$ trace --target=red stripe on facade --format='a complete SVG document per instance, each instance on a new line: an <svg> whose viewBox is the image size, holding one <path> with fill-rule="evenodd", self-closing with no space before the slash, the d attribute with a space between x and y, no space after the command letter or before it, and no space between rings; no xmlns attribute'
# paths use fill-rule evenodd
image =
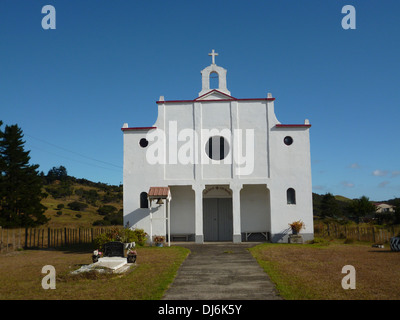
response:
<svg viewBox="0 0 400 320"><path fill-rule="evenodd" d="M254 98L242 99L232 98L230 99L222 99L202 100L176 100L160 101L156 101L157 104L170 103L184 103L203 102L215 102L238 101L273 101L276 99L274 98Z"/></svg>
<svg viewBox="0 0 400 320"><path fill-rule="evenodd" d="M303 127L307 128L311 127L311 124L276 124L276 127L279 128L288 128Z"/></svg>
<svg viewBox="0 0 400 320"><path fill-rule="evenodd" d="M127 128L121 128L122 131L131 131L142 130L146 130L157 129L157 127L131 127Z"/></svg>

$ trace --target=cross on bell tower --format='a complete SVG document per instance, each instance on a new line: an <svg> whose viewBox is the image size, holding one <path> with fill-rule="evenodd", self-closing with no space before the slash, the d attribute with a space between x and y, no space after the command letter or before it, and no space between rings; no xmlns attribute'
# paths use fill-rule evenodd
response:
<svg viewBox="0 0 400 320"><path fill-rule="evenodd" d="M216 54L214 49L212 49L212 53L207 54L210 56L212 56L212 64L215 64L215 56L218 56L218 54L217 52Z"/></svg>
<svg viewBox="0 0 400 320"><path fill-rule="evenodd" d="M210 74L215 72L218 76L218 86L217 90L228 95L230 95L230 93L228 89L227 90L226 77L227 70L215 64L215 56L218 56L218 52L217 54L213 48L212 52L207 54L212 57L212 64L207 67L201 71L202 77L202 89L200 93L199 92L199 96L201 96L209 92L214 90L215 89L210 89Z"/></svg>

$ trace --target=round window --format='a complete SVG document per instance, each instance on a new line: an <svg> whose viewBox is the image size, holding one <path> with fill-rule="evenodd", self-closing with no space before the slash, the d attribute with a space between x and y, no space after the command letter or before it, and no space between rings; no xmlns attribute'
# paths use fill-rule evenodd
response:
<svg viewBox="0 0 400 320"><path fill-rule="evenodd" d="M148 145L148 140L144 138L143 138L139 141L139 145L143 148L147 147Z"/></svg>
<svg viewBox="0 0 400 320"><path fill-rule="evenodd" d="M290 145L293 143L293 138L289 136L286 136L284 139L284 143L289 146Z"/></svg>
<svg viewBox="0 0 400 320"><path fill-rule="evenodd" d="M227 141L224 137L220 136L212 136L214 137L210 137L206 144L205 149L206 153L210 159L215 160L222 160L228 155L229 151L229 145Z"/></svg>

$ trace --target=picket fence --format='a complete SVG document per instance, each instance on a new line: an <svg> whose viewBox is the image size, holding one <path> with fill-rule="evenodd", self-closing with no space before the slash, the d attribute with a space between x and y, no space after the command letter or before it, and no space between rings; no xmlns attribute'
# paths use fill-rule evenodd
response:
<svg viewBox="0 0 400 320"><path fill-rule="evenodd" d="M0 226L0 253L12 251L20 249L24 249L55 248L59 247L79 244L92 243L95 238L100 234L104 233L111 228L116 228L114 227L67 228L19 228L15 229L1 228Z"/></svg>
<svg viewBox="0 0 400 320"><path fill-rule="evenodd" d="M316 223L314 226L314 236L317 237L328 238L345 239L349 239L359 241L363 241L377 243L387 243L391 240L389 239L400 234L400 225L392 226L388 228L378 228L374 226L365 226L355 225L349 226L337 224L333 224Z"/></svg>

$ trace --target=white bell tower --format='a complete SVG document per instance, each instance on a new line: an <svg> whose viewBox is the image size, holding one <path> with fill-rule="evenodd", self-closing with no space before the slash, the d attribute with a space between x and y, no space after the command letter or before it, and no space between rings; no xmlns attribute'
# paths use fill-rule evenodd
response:
<svg viewBox="0 0 400 320"><path fill-rule="evenodd" d="M201 71L202 79L202 89L200 93L199 92L199 96L201 96L215 89L210 89L210 76L213 72L214 73L218 74L218 86L217 90L221 92L230 96L231 94L229 90L228 92L226 78L227 70L215 64L215 58L218 54L219 53L215 53L214 48L210 54L209 52L209 56L212 56L212 64Z"/></svg>

